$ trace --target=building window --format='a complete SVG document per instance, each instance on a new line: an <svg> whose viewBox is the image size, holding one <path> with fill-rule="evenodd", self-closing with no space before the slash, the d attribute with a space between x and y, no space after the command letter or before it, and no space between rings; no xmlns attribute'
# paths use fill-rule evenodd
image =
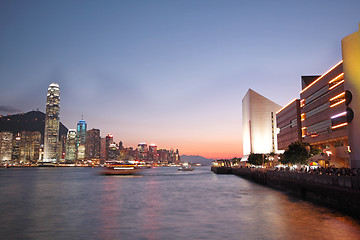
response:
<svg viewBox="0 0 360 240"><path fill-rule="evenodd" d="M300 107L304 107L305 105L305 99L301 99L300 103Z"/></svg>
<svg viewBox="0 0 360 240"><path fill-rule="evenodd" d="M302 136L303 138L306 137L307 133L306 127L303 127L302 130Z"/></svg>
<svg viewBox="0 0 360 240"><path fill-rule="evenodd" d="M306 113L302 113L301 116L301 121L304 121L306 118Z"/></svg>

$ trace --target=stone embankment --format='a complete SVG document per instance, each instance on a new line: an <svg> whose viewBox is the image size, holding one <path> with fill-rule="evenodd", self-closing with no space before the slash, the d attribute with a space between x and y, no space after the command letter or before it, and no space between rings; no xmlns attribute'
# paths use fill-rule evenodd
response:
<svg viewBox="0 0 360 240"><path fill-rule="evenodd" d="M287 171L281 171L250 168L232 168L232 173L236 175L253 181L267 186L283 190L287 190L297 194L301 198L323 204L343 211L360 219L360 176L344 176L308 173L302 173ZM224 170L217 169L214 173L224 171Z"/></svg>

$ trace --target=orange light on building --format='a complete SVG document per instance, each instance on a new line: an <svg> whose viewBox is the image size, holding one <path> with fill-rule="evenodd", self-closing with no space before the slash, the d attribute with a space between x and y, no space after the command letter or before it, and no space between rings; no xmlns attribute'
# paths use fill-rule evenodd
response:
<svg viewBox="0 0 360 240"><path fill-rule="evenodd" d="M306 115L307 114L303 113L301 115L301 121L304 121L306 119Z"/></svg>
<svg viewBox="0 0 360 240"><path fill-rule="evenodd" d="M331 105L330 104L330 108L334 107L340 104L345 102L347 100L344 99L342 100Z"/></svg>
<svg viewBox="0 0 360 240"><path fill-rule="evenodd" d="M305 99L302 99L300 102L300 107L304 107L305 105Z"/></svg>
<svg viewBox="0 0 360 240"><path fill-rule="evenodd" d="M335 129L346 126L347 125L349 124L347 123L341 123L343 124L339 124L331 127L333 128L331 129Z"/></svg>
<svg viewBox="0 0 360 240"><path fill-rule="evenodd" d="M294 98L294 99L283 107L279 110L275 113L277 114L280 113L280 112L291 104L297 100L297 98Z"/></svg>
<svg viewBox="0 0 360 240"><path fill-rule="evenodd" d="M339 98L343 96L345 96L345 92L343 92L330 99L330 101L332 101Z"/></svg>
<svg viewBox="0 0 360 240"><path fill-rule="evenodd" d="M343 60L342 60L334 66L325 73L318 78L305 88L300 92L300 94L304 92L317 82L324 77L324 76L335 68L343 62Z"/></svg>
<svg viewBox="0 0 360 240"><path fill-rule="evenodd" d="M302 129L302 137L304 138L306 135L307 134L306 127L302 127L301 131Z"/></svg>
<svg viewBox="0 0 360 240"><path fill-rule="evenodd" d="M338 80L345 75L343 74L345 73L342 73L340 74L336 77L329 81L329 84Z"/></svg>
<svg viewBox="0 0 360 240"><path fill-rule="evenodd" d="M341 81L337 83L328 89L331 90L335 88L341 84L344 83L345 80L341 80Z"/></svg>

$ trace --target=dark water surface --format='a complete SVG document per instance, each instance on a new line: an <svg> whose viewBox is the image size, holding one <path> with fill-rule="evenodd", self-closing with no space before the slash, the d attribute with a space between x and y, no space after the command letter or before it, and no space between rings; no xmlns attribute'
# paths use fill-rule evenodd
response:
<svg viewBox="0 0 360 240"><path fill-rule="evenodd" d="M318 239L360 239L360 223L348 216L292 197L286 194L248 181L232 175L216 175L211 172L209 167L199 167L193 172L178 172L176 168L160 168L146 169L141 176L102 176L98 174L99 168L42 168L0 169L0 239Z"/></svg>

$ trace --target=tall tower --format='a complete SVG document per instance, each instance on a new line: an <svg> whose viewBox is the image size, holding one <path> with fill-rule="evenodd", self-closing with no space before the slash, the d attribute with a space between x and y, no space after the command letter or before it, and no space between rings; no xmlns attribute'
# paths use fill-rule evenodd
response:
<svg viewBox="0 0 360 240"><path fill-rule="evenodd" d="M100 138L101 140L100 134L100 130L98 129L90 129L92 130L88 130L86 134L86 157L88 159L92 159L96 158L99 159L100 157Z"/></svg>
<svg viewBox="0 0 360 240"><path fill-rule="evenodd" d="M110 146L112 143L113 145L113 136L112 134L108 134L106 137L105 149L106 149L105 155L105 159L108 160L109 160Z"/></svg>
<svg viewBox="0 0 360 240"><path fill-rule="evenodd" d="M84 120L80 120L77 125L77 159L78 161L82 161L85 160L85 150L86 136L87 124Z"/></svg>
<svg viewBox="0 0 360 240"><path fill-rule="evenodd" d="M58 83L51 83L48 88L46 108L45 124L44 143L44 157L43 162L52 162L54 163L59 159L57 150L59 138L59 124L60 102L60 91Z"/></svg>
<svg viewBox="0 0 360 240"><path fill-rule="evenodd" d="M85 120L80 120L77 125L77 147L79 147L79 145L85 145L86 141L86 136L87 126L87 122L86 124Z"/></svg>
<svg viewBox="0 0 360 240"><path fill-rule="evenodd" d="M76 136L77 134L75 129L69 129L67 134L66 147L66 153L65 157L66 161L74 163L76 159Z"/></svg>

